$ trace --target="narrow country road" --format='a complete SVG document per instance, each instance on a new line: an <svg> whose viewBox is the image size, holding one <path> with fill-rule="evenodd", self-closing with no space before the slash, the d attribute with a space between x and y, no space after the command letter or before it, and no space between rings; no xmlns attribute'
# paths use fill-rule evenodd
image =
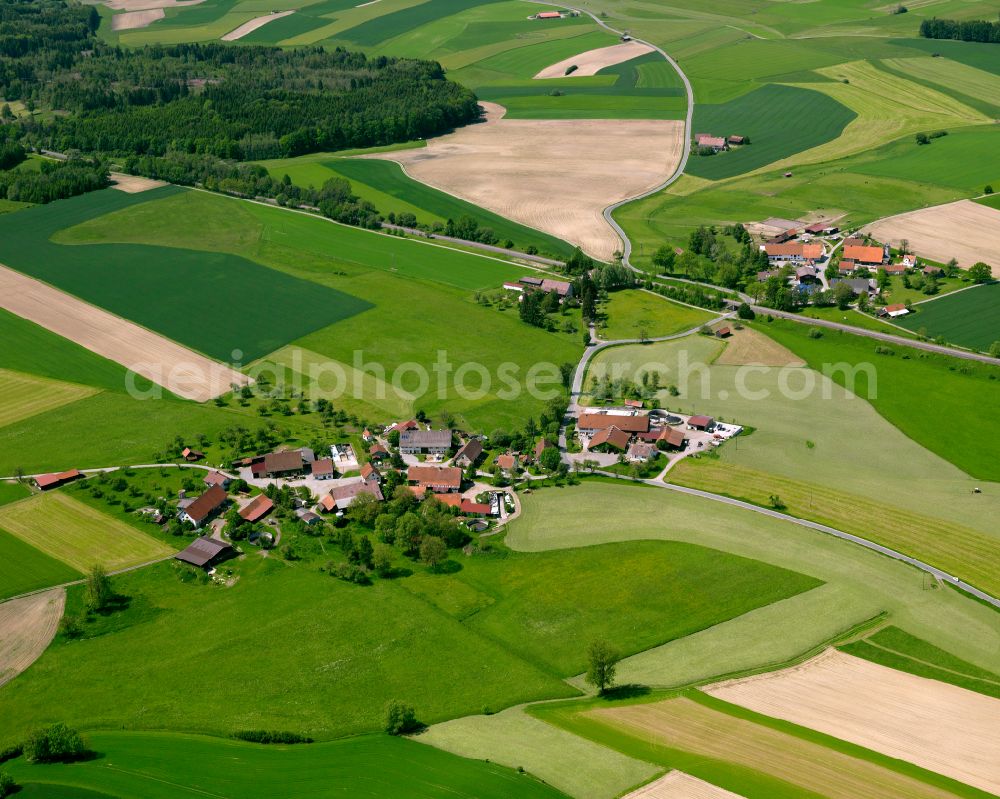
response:
<svg viewBox="0 0 1000 799"><path fill-rule="evenodd" d="M640 194L617 202L604 209L603 216L622 241L622 264L629 268L638 271L630 262L632 244L624 230L613 218L614 211L627 204L658 193L672 184L682 176L690 155L693 123L694 95L690 81L677 62L662 48L651 42L631 36L632 40L651 48L665 59L678 74L684 86L687 97L687 109L684 123L682 156L675 169L663 182ZM570 6L563 6L573 11L589 16L597 25L618 36L622 36L625 32L613 27L590 11ZM530 2L548 5L540 0L527 0Z"/></svg>

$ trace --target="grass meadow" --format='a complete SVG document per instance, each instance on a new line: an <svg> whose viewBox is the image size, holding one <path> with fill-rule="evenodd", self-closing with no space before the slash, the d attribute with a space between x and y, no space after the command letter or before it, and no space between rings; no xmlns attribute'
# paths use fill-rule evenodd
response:
<svg viewBox="0 0 1000 799"><path fill-rule="evenodd" d="M605 319L598 332L604 340L637 339L643 336L652 337L673 335L709 322L716 316L710 312L681 305L644 291L617 291L609 294L607 303L602 308Z"/></svg>
<svg viewBox="0 0 1000 799"><path fill-rule="evenodd" d="M925 330L930 337L942 336L949 341L964 347L986 352L994 342L1000 341L1000 283L995 282L914 306L917 312L898 319L897 323L913 331Z"/></svg>
<svg viewBox="0 0 1000 799"><path fill-rule="evenodd" d="M138 206L65 232L65 238L75 240L135 239L146 244L223 251L272 267L304 283L355 297L371 307L343 324L328 325L291 343L315 356L335 361L351 376L356 352L365 364L375 364L373 375L384 368L386 379L408 361L423 365L429 371L442 349L455 367L469 361L484 364L492 378L485 397L466 399L451 386L439 398L436 387L420 402L411 398L419 380L411 373L401 380L401 396L388 387L383 398L371 392L357 398L352 390L334 403L350 412L378 414L377 418L402 410L448 411L469 427L492 430L498 425L521 425L525 416L538 413L544 403L523 392L512 401L497 398L499 365L512 362L522 377L535 362L576 362L582 347L577 334L548 332L522 324L514 309L503 312L474 302L475 291L499 288L503 281L525 275L525 270L505 261L461 252L416 240L380 235L334 224L313 217L199 192L186 192L160 200L159 206ZM196 215L202 224L181 230L171 221ZM479 382L470 378L469 389L479 388Z"/></svg>
<svg viewBox="0 0 1000 799"><path fill-rule="evenodd" d="M105 515L59 491L32 497L23 501L0 507L0 527L36 549L78 571L86 571L92 564L99 564L110 570L125 568L171 554L173 549L142 533L134 527Z"/></svg>
<svg viewBox="0 0 1000 799"><path fill-rule="evenodd" d="M28 765L20 759L4 766L23 787L24 796L71 796L83 799L112 796L122 799L173 799L187 796L270 797L286 793L292 784L296 797L325 797L338 793L356 794L359 790L370 796L404 796L416 799L504 799L514 795L528 799L556 799L565 795L525 774L485 762L466 759L409 740L382 735L357 737L340 741L294 746L263 746L232 740L185 734L102 732L86 736L90 746L100 754L95 758L79 764Z"/></svg>
<svg viewBox="0 0 1000 799"><path fill-rule="evenodd" d="M7 370L0 369L0 392L4 398L3 405L0 409L0 427L7 425L68 404L95 394L98 390L92 387L50 380Z"/></svg>
<svg viewBox="0 0 1000 799"><path fill-rule="evenodd" d="M879 414L917 443L976 478L996 481L1000 480L1000 471L990 453L988 442L1000 433L1000 421L989 415L979 414L978 409L992 406L1000 371L996 367L962 362L946 356L893 347L894 355L877 357L871 342L850 334L824 331L822 338L811 339L805 326L777 321L764 328L765 332L804 359L815 368L825 363L845 363L854 364L875 361L878 375L878 393L870 401ZM976 419L974 424L940 424L941 419ZM860 375L855 393L868 393L864 375ZM932 416L923 412L928 406L936 409Z"/></svg>
<svg viewBox="0 0 1000 799"><path fill-rule="evenodd" d="M82 572L44 553L17 537L0 529L0 601L27 592L74 580L82 577Z"/></svg>
<svg viewBox="0 0 1000 799"><path fill-rule="evenodd" d="M368 303L341 292L290 277L243 258L229 254L130 244L101 245L81 234L71 240L57 237L61 244L49 239L64 229L131 207L150 212L146 204L184 192L171 186L136 195L107 190L32 208L13 216L0 216L0 257L3 263L224 362L232 360L237 349L245 361L257 358L310 331L366 310ZM266 325L247 308L266 308ZM175 227L179 220L160 220L166 228ZM239 303L225 299L238 291ZM211 325L191 322L211 319Z"/></svg>
<svg viewBox="0 0 1000 799"><path fill-rule="evenodd" d="M970 529L998 541L990 516L1000 512L1000 500L988 486L983 494L972 493L990 474L963 472L954 442L977 447L976 452L961 451L967 460L978 453L982 464L989 467L989 437L976 441L976 435L988 435L989 422L981 421L958 433L958 426L946 430L919 410L948 391L954 398L938 412L961 418L976 416L976 407L987 407L995 387L989 376L995 368L984 365L951 364L946 355L940 363L914 358L902 360L903 354L876 356L873 342L843 333L848 342L864 342L856 357L836 348L820 357L794 340L777 336L777 323L757 327L814 367L746 368L714 362L723 344L699 335L673 341L610 348L598 354L589 368L592 376L607 372L636 380L643 371L659 371L662 385L677 384L678 397L661 390L659 398L664 408L684 413L703 413L754 428L752 436L742 436L719 451L720 461L750 469L746 478L766 482L766 475L800 485L797 492L808 508L811 484L820 496L827 488L883 507L882 516L900 508L919 531L922 517L933 519L960 538ZM844 379L842 368L833 370L833 380L822 375L824 364L845 366L859 363L872 365L860 368L852 396L834 381ZM832 342L837 333L811 340L807 326L791 322L783 327L808 342ZM877 396L867 401L869 370L874 376ZM923 423L904 426L915 414ZM850 435L855 430L865 430L865 435ZM873 521L860 513L858 520ZM724 494L739 488L732 484Z"/></svg>
<svg viewBox="0 0 1000 799"><path fill-rule="evenodd" d="M413 213L421 223L445 222L449 218L456 221L464 216L472 217L483 227L492 229L502 241L509 239L522 249L532 245L541 253L568 259L574 248L562 240L519 224L408 177L399 164L388 160L338 158L332 157L319 161L313 156L261 162L273 176L279 179L287 173L296 185L320 187L329 178L342 177L350 181L354 192L360 197L373 203L383 215Z"/></svg>
<svg viewBox="0 0 1000 799"><path fill-rule="evenodd" d="M517 551L546 551L616 542L662 540L694 543L822 579L825 585L744 614L702 631L625 658L619 664L618 679L622 684L637 683L658 688L671 688L783 663L822 646L851 629L885 612L893 623L934 645L984 669L997 671L1000 638L992 609L947 588L929 589L918 571L864 548L793 524L720 503L659 488L633 485L626 481L586 479L580 487L543 490L524 500L522 516L513 522L506 542ZM605 521L609 507L615 508L613 526Z"/></svg>
<svg viewBox="0 0 1000 799"><path fill-rule="evenodd" d="M102 622L81 641L58 640L28 674L0 696L0 706L12 732L48 721L55 708L66 721L88 728L199 730L222 735L234 729L292 729L321 739L379 729L385 701L398 697L412 703L427 723L532 700L573 694L561 679L584 669L586 642L605 636L629 653L679 637L818 586L817 579L789 570L689 544L651 541L539 554L508 553L501 549L464 559L451 574L431 574L419 567L410 575L364 587L352 586L318 572L315 562L290 562L256 556L234 564L239 579L231 589L180 581L178 564L161 564L114 578L117 591L130 598L127 609ZM194 708L184 700L184 687L207 670L233 676ZM145 686L124 676L140 668L163 689L160 698L151 701ZM71 589L70 607L77 602L78 589ZM622 625L624 614L637 621Z"/></svg>

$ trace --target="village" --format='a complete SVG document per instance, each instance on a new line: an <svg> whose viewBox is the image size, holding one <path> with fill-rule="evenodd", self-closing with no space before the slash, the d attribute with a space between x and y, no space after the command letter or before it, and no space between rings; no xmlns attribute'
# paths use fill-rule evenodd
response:
<svg viewBox="0 0 1000 799"><path fill-rule="evenodd" d="M921 264L917 256L903 248L895 251L888 245L859 234L846 235L836 224L828 221L803 225L795 221L772 218L748 228L764 241L758 246L767 256L768 268L757 273L757 282L760 286L775 278L798 292L806 300L821 300L820 292L829 292L825 299L845 306L846 302L855 301L862 308L871 307L875 315L890 320L913 312L910 303L886 303L882 298L883 291L890 286L892 278L899 277L907 287L911 279L928 288L924 293L932 293L938 279L945 275L945 268L934 264Z"/></svg>
<svg viewBox="0 0 1000 799"><path fill-rule="evenodd" d="M661 477L682 458L707 452L742 432L742 428L704 415L685 415L657 408L646 409L642 400L626 400L620 405L581 408L567 428L574 440L566 452L542 434L526 452L495 446L485 435L466 435L411 419L361 431L361 452L350 442L333 443L320 453L305 445L239 458L227 464L205 465L206 454L187 445L180 452L180 465L197 470L202 490L179 489L176 497L161 497L157 505L138 508L134 512L166 531L199 535L174 558L214 575L217 565L242 553L243 542L266 553L281 544L283 522L277 518L279 506L298 529L328 530L347 524L354 504L381 505L403 494L416 504L436 503L472 536L492 536L520 514L520 502L516 489L531 492L533 481L543 481L555 474L599 472L634 479ZM114 469L71 470L32 477L35 487L42 493Z"/></svg>

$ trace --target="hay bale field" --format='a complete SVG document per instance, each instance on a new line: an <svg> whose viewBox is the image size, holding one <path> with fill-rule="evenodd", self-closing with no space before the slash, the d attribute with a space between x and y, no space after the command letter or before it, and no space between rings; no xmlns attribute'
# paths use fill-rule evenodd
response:
<svg viewBox="0 0 1000 799"><path fill-rule="evenodd" d="M685 757L671 759L685 771L700 774L711 767L714 773L727 773L726 764L733 764L799 787L807 792L833 799L856 799L860 797L906 797L910 799L954 799L954 794L888 768L849 755L808 740L725 713L688 698L677 698L658 702L591 710L581 715L647 742L668 746L672 751L684 753ZM716 770L711 763L721 761L724 767Z"/></svg>
<svg viewBox="0 0 1000 799"><path fill-rule="evenodd" d="M167 556L174 552L171 548L124 522L102 513L63 493L56 492L40 495L0 508L0 527L44 553L80 571L86 571L94 564L100 564L110 571L125 568Z"/></svg>
<svg viewBox="0 0 1000 799"><path fill-rule="evenodd" d="M1000 741L995 732L1000 713L1000 700L937 681L898 671L832 649L798 666L752 677L727 681L704 689L710 695L770 716L780 718L912 763L992 793L1000 792Z"/></svg>
<svg viewBox="0 0 1000 799"><path fill-rule="evenodd" d="M866 226L862 231L897 248L902 239L907 239L911 248L917 255L943 263L954 257L964 269L979 261L984 261L1000 269L1000 211L969 200L962 201L922 209L885 218Z"/></svg>
<svg viewBox="0 0 1000 799"><path fill-rule="evenodd" d="M229 391L233 382L243 386L248 379L242 374L153 332L78 299L51 286L0 265L0 306L131 370L179 396L201 402Z"/></svg>
<svg viewBox="0 0 1000 799"><path fill-rule="evenodd" d="M44 651L54 636L65 605L65 589L56 588L51 590L6 602L0 604L0 686L12 680L30 666Z"/></svg>
<svg viewBox="0 0 1000 799"><path fill-rule="evenodd" d="M594 49L560 60L539 71L533 78L538 79L558 78L567 77L566 71L571 66L578 67L568 77L576 77L593 76L606 67L613 66L654 51L649 45L633 41Z"/></svg>
<svg viewBox="0 0 1000 799"><path fill-rule="evenodd" d="M677 770L674 770L655 781L626 795L623 799L740 799L740 795L721 788Z"/></svg>
<svg viewBox="0 0 1000 799"><path fill-rule="evenodd" d="M257 17L242 24L228 33L220 37L222 41L236 41L250 34L269 23L295 13L294 9L278 12L274 12L261 16Z"/></svg>
<svg viewBox="0 0 1000 799"><path fill-rule="evenodd" d="M483 102L488 115L486 124L471 125L428 142L426 148L373 155L399 162L411 177L519 222L577 244L591 256L607 261L623 245L602 216L603 209L615 202L643 193L665 180L678 165L683 145L683 122L672 120L503 120L504 107Z"/></svg>

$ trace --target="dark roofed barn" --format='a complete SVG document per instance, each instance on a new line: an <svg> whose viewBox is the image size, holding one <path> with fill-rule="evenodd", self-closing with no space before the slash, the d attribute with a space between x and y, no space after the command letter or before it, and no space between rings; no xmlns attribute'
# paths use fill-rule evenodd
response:
<svg viewBox="0 0 1000 799"><path fill-rule="evenodd" d="M233 547L227 542L206 536L196 539L185 549L175 555L175 559L185 562L197 567L207 568L231 556L234 552Z"/></svg>

